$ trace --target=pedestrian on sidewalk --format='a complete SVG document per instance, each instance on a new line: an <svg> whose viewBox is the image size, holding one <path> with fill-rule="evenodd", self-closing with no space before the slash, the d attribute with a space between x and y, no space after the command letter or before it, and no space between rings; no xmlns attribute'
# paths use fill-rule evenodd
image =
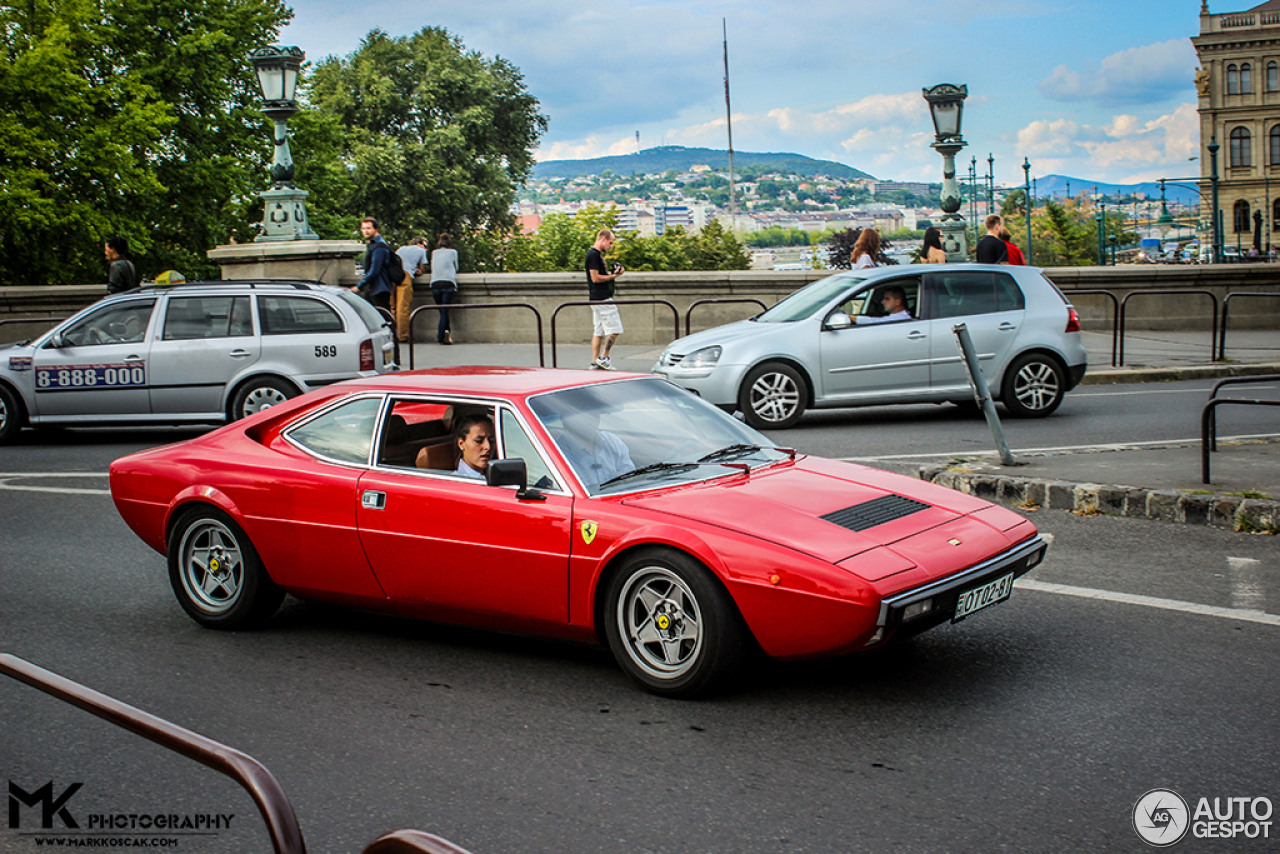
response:
<svg viewBox="0 0 1280 854"><path fill-rule="evenodd" d="M984 222L988 234L980 240L976 247L975 256L977 263L992 264L1009 264L1009 254L1007 245L1000 237L1000 231L1002 224L1002 220L999 214L990 214Z"/></svg>
<svg viewBox="0 0 1280 854"><path fill-rule="evenodd" d="M857 239L851 254L852 269L869 268L879 266L879 259L881 252L880 237L877 230L869 227L863 229Z"/></svg>
<svg viewBox="0 0 1280 854"><path fill-rule="evenodd" d="M396 286L393 299L396 331L398 340L403 343L409 340L409 328L415 277L426 273L428 256L426 247L427 241L425 237L414 237L410 243L397 250L397 254L401 259L406 274L404 280Z"/></svg>
<svg viewBox="0 0 1280 854"><path fill-rule="evenodd" d="M920 258L921 263L946 263L946 254L942 245L940 229L930 226L925 232Z"/></svg>
<svg viewBox="0 0 1280 854"><path fill-rule="evenodd" d="M1005 243L1008 257L1008 264L1013 265L1025 265L1025 259L1019 248L1013 243L1011 234L1006 227L1001 226L999 233L1000 240Z"/></svg>
<svg viewBox="0 0 1280 854"><path fill-rule="evenodd" d="M140 278L129 252L127 240L123 237L115 236L108 239L104 245L104 254L109 264L108 280L107 289L110 294L123 292L138 287Z"/></svg>
<svg viewBox="0 0 1280 854"><path fill-rule="evenodd" d="M365 274L356 287L352 289L376 307L390 311L390 305L392 286L387 273L388 259L391 254L390 248L380 234L378 221L373 218L366 218L361 221L361 231L368 243L364 262Z"/></svg>
<svg viewBox="0 0 1280 854"><path fill-rule="evenodd" d="M452 247L451 238L447 233L443 233L438 237L437 247L431 254L431 285L433 299L436 305L450 305L457 294L458 252ZM439 311L437 335L437 343L448 345L453 343L450 329L449 312L446 308Z"/></svg>
<svg viewBox="0 0 1280 854"><path fill-rule="evenodd" d="M592 357L590 368L600 370L615 370L610 359L611 349L620 334L624 331L617 306L613 302L615 291L614 282L626 271L620 263L615 263L609 268L604 256L614 245L614 233L605 227L599 231L595 242L586 255L585 265L593 318Z"/></svg>

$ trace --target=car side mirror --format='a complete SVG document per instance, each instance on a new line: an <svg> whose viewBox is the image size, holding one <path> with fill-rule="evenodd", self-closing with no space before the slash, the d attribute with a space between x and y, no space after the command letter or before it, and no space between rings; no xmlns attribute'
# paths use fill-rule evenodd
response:
<svg viewBox="0 0 1280 854"><path fill-rule="evenodd" d="M61 334L57 333L50 337L47 343L47 346L54 349L61 349L66 346Z"/></svg>
<svg viewBox="0 0 1280 854"><path fill-rule="evenodd" d="M546 496L534 489L527 488L527 468L524 460L519 458L492 460L486 468L486 483L491 486L517 486L516 497L521 500L540 501L546 501Z"/></svg>
<svg viewBox="0 0 1280 854"><path fill-rule="evenodd" d="M848 315L841 311L837 310L829 315L824 324L824 328L828 330L840 330L849 328L853 326L854 322Z"/></svg>

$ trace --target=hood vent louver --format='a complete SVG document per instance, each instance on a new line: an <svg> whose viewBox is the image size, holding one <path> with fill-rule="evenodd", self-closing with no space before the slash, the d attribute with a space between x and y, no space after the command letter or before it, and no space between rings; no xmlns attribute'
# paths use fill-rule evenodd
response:
<svg viewBox="0 0 1280 854"><path fill-rule="evenodd" d="M855 532L860 532L885 523L899 519L929 508L930 505L897 495L888 495L826 514L819 518Z"/></svg>

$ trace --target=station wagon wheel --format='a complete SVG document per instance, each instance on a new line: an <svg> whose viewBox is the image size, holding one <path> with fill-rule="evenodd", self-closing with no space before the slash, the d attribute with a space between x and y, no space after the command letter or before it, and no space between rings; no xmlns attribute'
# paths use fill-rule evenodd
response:
<svg viewBox="0 0 1280 854"><path fill-rule="evenodd" d="M238 420L284 402L297 395L297 389L285 381L271 377L261 377L247 382L237 391L231 409L231 420Z"/></svg>
<svg viewBox="0 0 1280 854"><path fill-rule="evenodd" d="M1032 353L1022 355L1013 361L1006 372L1001 400L1011 416L1025 418L1044 417L1056 410L1065 396L1066 386L1065 372L1056 359L1042 354Z"/></svg>
<svg viewBox="0 0 1280 854"><path fill-rule="evenodd" d="M748 373L740 389L738 405L748 424L758 429L784 429L794 426L803 414L807 403L807 385L798 371L787 365L772 361L756 367Z"/></svg>
<svg viewBox="0 0 1280 854"><path fill-rule="evenodd" d="M683 553L667 549L645 549L627 558L609 583L606 597L605 630L610 648L622 668L645 689L656 694L673 697L693 697L732 677L739 669L745 654L745 633L736 609L724 590L705 567Z"/></svg>
<svg viewBox="0 0 1280 854"><path fill-rule="evenodd" d="M246 628L261 622L275 612L283 598L283 592L268 576L255 549L241 528L226 514L217 508L201 506L184 512L172 528L168 546L168 562L171 585L183 609L197 622L209 628L226 629Z"/></svg>
<svg viewBox="0 0 1280 854"><path fill-rule="evenodd" d="M24 411L16 395L5 386L0 383L0 444L5 444L13 440L21 429L24 418Z"/></svg>

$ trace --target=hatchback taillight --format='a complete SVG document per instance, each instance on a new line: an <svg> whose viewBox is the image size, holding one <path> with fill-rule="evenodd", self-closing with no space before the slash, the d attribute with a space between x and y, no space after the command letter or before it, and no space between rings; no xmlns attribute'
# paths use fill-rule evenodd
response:
<svg viewBox="0 0 1280 854"><path fill-rule="evenodd" d="M1077 310L1069 306L1069 315L1065 330L1066 333L1079 332L1081 331Z"/></svg>
<svg viewBox="0 0 1280 854"><path fill-rule="evenodd" d="M374 362L374 347L372 339L367 339L361 343L359 351L359 371L372 371L376 370Z"/></svg>

